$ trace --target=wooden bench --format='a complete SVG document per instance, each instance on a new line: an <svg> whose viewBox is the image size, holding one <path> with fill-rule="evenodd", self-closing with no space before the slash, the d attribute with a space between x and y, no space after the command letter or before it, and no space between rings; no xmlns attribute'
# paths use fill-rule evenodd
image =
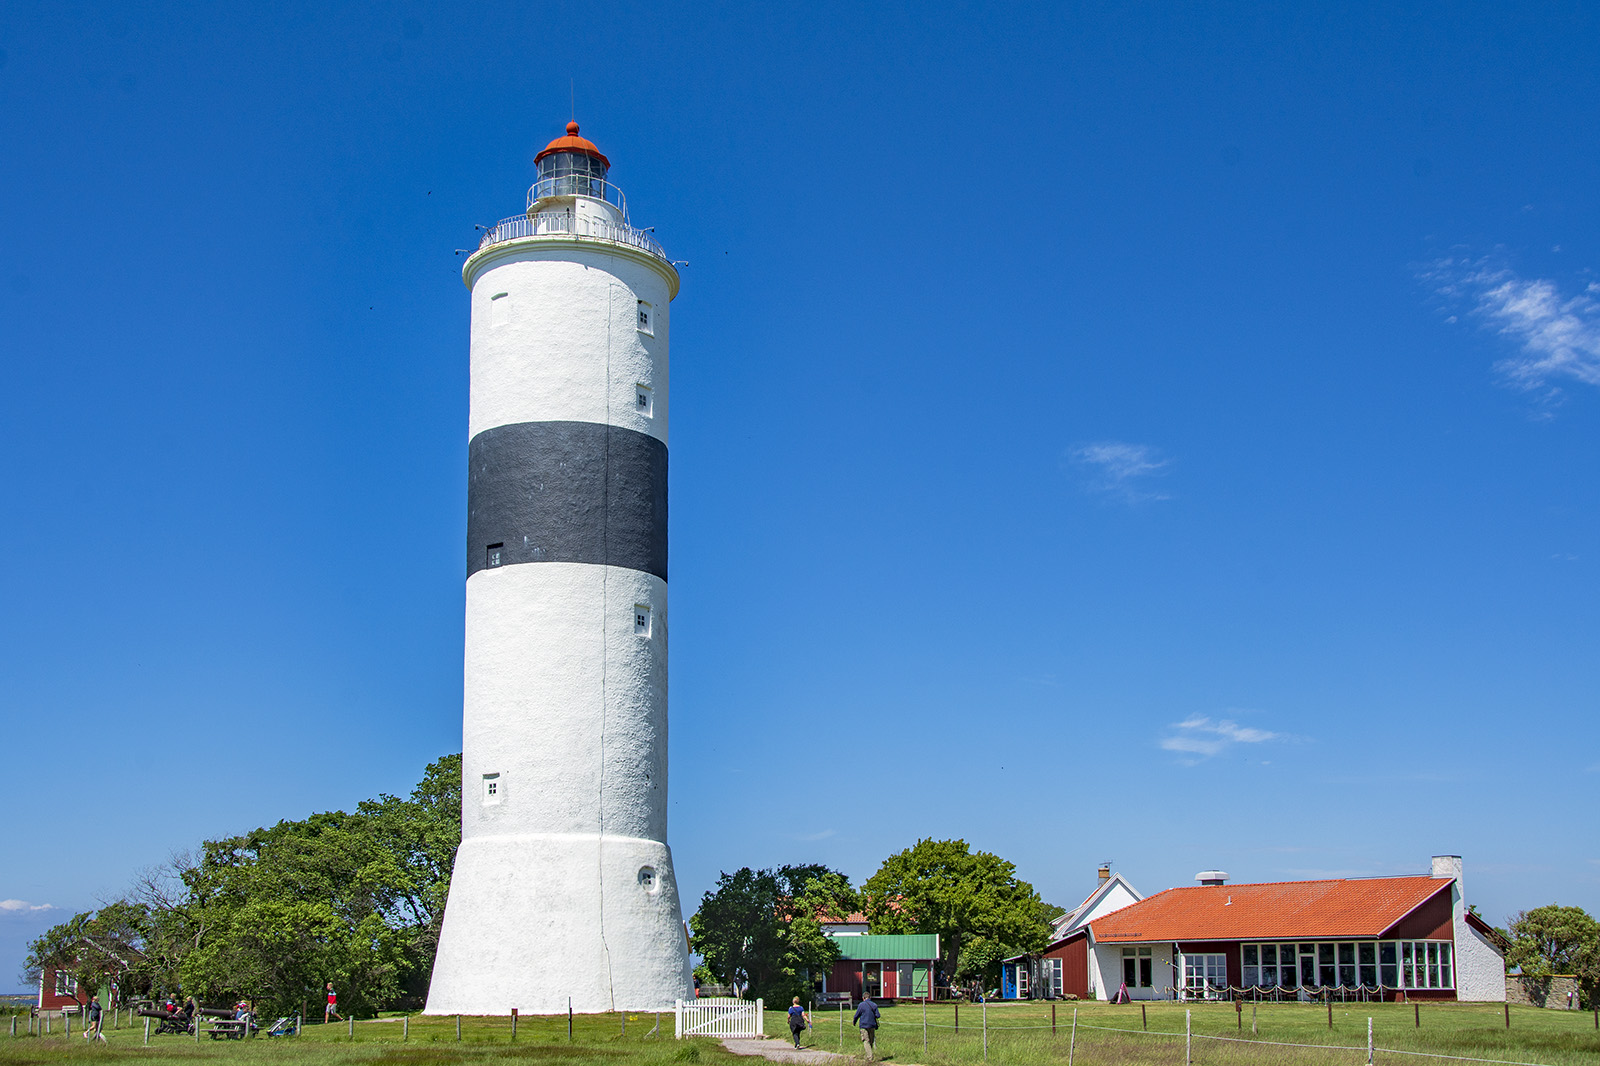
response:
<svg viewBox="0 0 1600 1066"><path fill-rule="evenodd" d="M207 1031L213 1040L222 1039L242 1039L247 1035L249 1024L247 1020L217 1019L212 1021Z"/></svg>

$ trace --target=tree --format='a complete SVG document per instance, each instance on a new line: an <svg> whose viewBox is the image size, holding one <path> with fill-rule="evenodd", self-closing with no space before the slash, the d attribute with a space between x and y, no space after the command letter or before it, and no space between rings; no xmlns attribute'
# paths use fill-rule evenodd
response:
<svg viewBox="0 0 1600 1066"><path fill-rule="evenodd" d="M1047 908L1029 883L1016 879L1014 865L988 852L972 852L964 840L924 840L886 859L878 871L862 885L862 894L874 933L934 933L940 935L941 967L948 980L963 974L962 952L979 938L991 943L984 951L988 963L1012 954L1042 949L1048 938Z"/></svg>
<svg viewBox="0 0 1600 1066"><path fill-rule="evenodd" d="M1537 979L1555 974L1573 974L1578 977L1587 1001L1593 1004L1600 987L1600 923L1580 907L1559 905L1554 903L1516 914L1508 929L1511 944L1505 960L1509 965L1520 966L1524 974Z"/></svg>
<svg viewBox="0 0 1600 1066"><path fill-rule="evenodd" d="M747 867L730 874L722 872L714 890L706 893L691 920L691 947L703 956L708 973L731 984L746 984L754 995L773 1000L805 992L806 975L830 969L839 952L832 940L822 935L820 918L838 912L838 908L853 909L855 897L846 876L821 865L802 865L755 871Z"/></svg>

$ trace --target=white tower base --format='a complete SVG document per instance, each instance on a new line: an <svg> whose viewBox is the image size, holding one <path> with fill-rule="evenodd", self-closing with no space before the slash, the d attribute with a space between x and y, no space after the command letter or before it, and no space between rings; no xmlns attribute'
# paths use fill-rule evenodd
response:
<svg viewBox="0 0 1600 1066"><path fill-rule="evenodd" d="M558 1014L571 1008L578 1013L667 1010L693 983L669 847L658 841L574 834L476 838L464 841L458 853L425 1013L430 1014ZM470 915L528 915L529 922L499 926L465 920ZM653 891L635 886L639 869L647 867L657 872ZM607 899L595 884L625 886L620 898ZM611 956L607 943L625 945L627 957Z"/></svg>

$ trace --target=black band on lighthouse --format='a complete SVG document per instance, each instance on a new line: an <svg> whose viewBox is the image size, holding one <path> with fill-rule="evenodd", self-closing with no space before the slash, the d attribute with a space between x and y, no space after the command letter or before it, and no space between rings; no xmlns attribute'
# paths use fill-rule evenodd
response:
<svg viewBox="0 0 1600 1066"><path fill-rule="evenodd" d="M625 567L667 578L667 448L658 438L629 429L588 422L551 421L504 425L478 433L469 443L467 574L498 565L547 561L591 563Z"/></svg>

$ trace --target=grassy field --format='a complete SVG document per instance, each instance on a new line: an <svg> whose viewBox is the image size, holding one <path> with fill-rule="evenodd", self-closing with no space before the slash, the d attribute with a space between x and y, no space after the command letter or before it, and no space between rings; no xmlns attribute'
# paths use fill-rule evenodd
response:
<svg viewBox="0 0 1600 1066"><path fill-rule="evenodd" d="M144 1047L142 1024L107 1031L108 1043L90 1048L78 1035L11 1039L0 1029L0 1066L24 1066L124 1059L198 1066L199 1060L238 1059L255 1066L483 1066L538 1061L615 1066L725 1066L762 1060L736 1059L711 1040L674 1041L671 1013L665 1013L658 1033L655 1014L577 1016L570 1044L565 1016L521 1017L514 1044L507 1018L464 1018L458 1043L454 1019L388 1016L354 1024L311 1025L300 1038L229 1042L164 1035ZM1332 1030L1323 1005L1262 1004L1255 1014L1256 1036L1251 1036L1251 1013L1222 1004L1194 1006L1194 1062L1203 1066L1254 1066L1271 1063L1358 1065L1366 1061L1366 1019L1373 1018L1377 1063L1444 1064L1450 1060L1386 1053L1382 1049L1561 1066L1600 1066L1600 1037L1592 1015L1514 1007L1509 1031L1499 1005L1423 1005L1418 1029L1410 1005L1335 1005ZM1028 1066L1087 1066L1149 1064L1184 1066L1184 1007L1173 1003L1120 1006L1098 1003L1078 1004L1078 1036L1071 1038L1073 1003L1057 1003L1052 1034L1050 1005L1021 1003L988 1006L988 1062ZM980 1066L984 1061L983 1010L965 1005L955 1031L955 1009L945 1004L928 1009L928 1045L924 1052L922 1008L909 1005L884 1008L879 1055L895 1066ZM806 1046L858 1055L861 1044L846 1015L824 1010L805 1039ZM764 1028L771 1037L788 1038L784 1014L769 1010ZM1338 1050L1291 1048L1269 1043L1338 1045Z"/></svg>
<svg viewBox="0 0 1600 1066"><path fill-rule="evenodd" d="M1592 1015L1512 1007L1509 1031L1500 1005L1438 1004L1420 1006L1420 1029L1411 1005L1335 1003L1331 1030L1325 1004L1271 1003L1237 1013L1232 1004L1193 1004L1193 1061L1203 1064L1286 1062L1364 1064L1368 1017L1372 1018L1376 1048L1565 1066L1600 1066L1600 1037ZM1167 1003L1123 1005L1056 1003L1054 1033L1049 1003L990 1004L987 1010L989 1061L1025 1064L1067 1062L1075 1006L1079 1024L1072 1056L1075 1064L1138 1063L1184 1064L1185 1005ZM927 1051L923 1051L923 1009L910 1005L884 1008L879 1053L893 1062L964 1065L984 1062L983 1011L975 1005L961 1008L959 1033L955 1032L955 1008L943 1004L928 1009ZM819 1010L807 1042L826 1050L859 1053L859 1039L846 1016ZM1394 1063L1444 1062L1378 1051L1374 1061ZM770 1012L765 1029L771 1035L787 1035L783 1015ZM1275 1046L1270 1043L1338 1045L1341 1050L1305 1050Z"/></svg>

